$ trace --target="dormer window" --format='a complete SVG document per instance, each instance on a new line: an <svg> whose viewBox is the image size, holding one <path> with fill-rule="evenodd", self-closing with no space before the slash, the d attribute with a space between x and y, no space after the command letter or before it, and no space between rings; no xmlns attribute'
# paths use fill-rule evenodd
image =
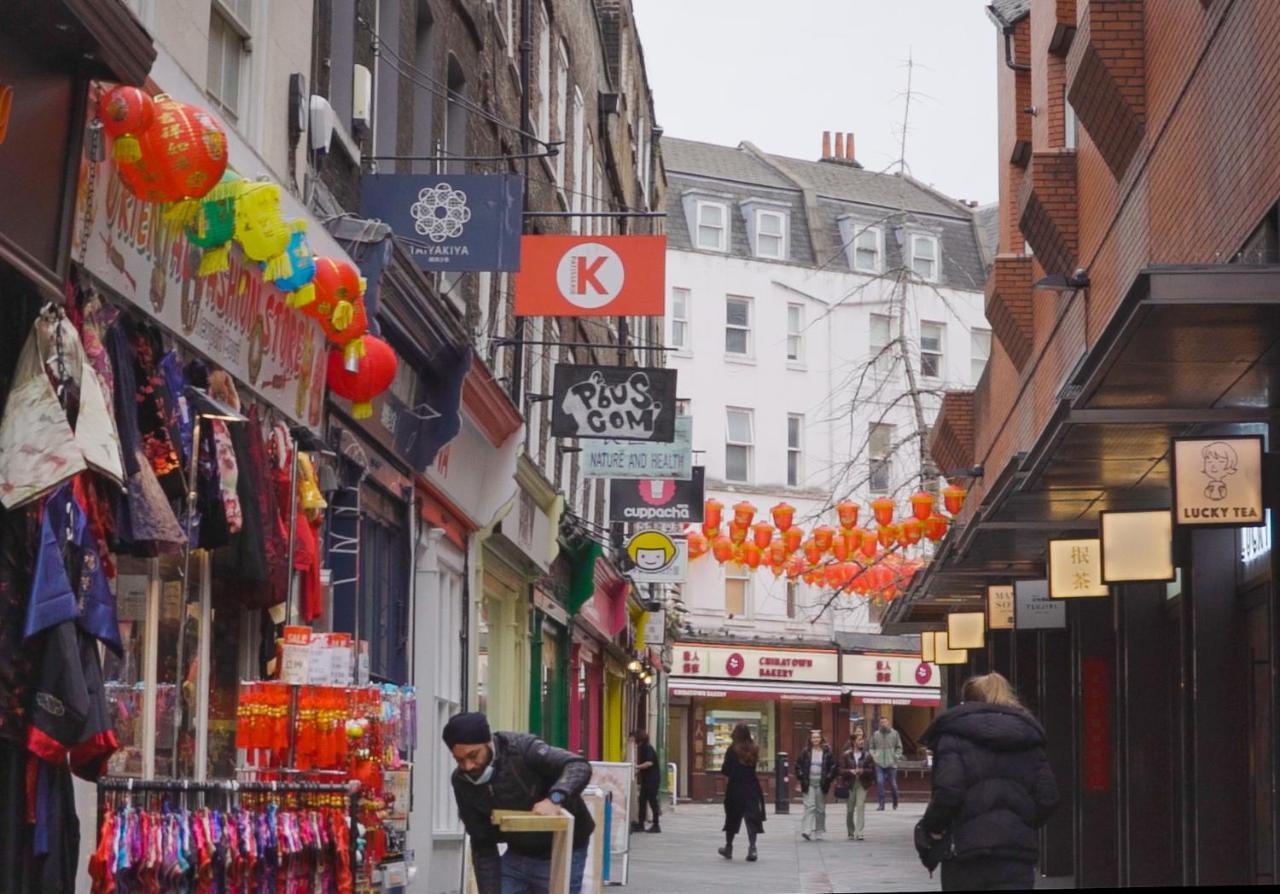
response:
<svg viewBox="0 0 1280 894"><path fill-rule="evenodd" d="M787 218L784 212L767 210L757 210L755 222L755 253L757 257L785 261L787 252Z"/></svg>
<svg viewBox="0 0 1280 894"><path fill-rule="evenodd" d="M910 238L911 255L910 260L912 272L917 277L928 282L934 282L938 280L939 260L939 247L937 237L932 235L912 234Z"/></svg>
<svg viewBox="0 0 1280 894"><path fill-rule="evenodd" d="M728 217L727 206L721 203L700 200L696 201L696 246L700 249L722 252L728 251Z"/></svg>
<svg viewBox="0 0 1280 894"><path fill-rule="evenodd" d="M883 271L884 245L884 231L882 227L850 215L845 215L838 219L841 240L850 270L860 273L879 274Z"/></svg>

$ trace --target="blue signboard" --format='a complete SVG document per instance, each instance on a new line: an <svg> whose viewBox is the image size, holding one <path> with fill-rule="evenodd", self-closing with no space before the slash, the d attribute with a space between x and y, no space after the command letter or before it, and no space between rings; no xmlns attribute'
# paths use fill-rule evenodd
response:
<svg viewBox="0 0 1280 894"><path fill-rule="evenodd" d="M511 174L477 175L368 174L361 177L362 213L366 218L379 219L389 225L421 269L432 271L517 271L520 266L520 249L523 209L523 176Z"/></svg>

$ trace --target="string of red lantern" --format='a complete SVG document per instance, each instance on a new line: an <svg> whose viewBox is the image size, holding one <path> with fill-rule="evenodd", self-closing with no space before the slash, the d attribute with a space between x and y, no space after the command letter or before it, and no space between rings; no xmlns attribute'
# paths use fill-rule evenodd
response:
<svg viewBox="0 0 1280 894"><path fill-rule="evenodd" d="M712 497L705 502L702 529L688 532L689 557L692 561L708 554L721 564L732 562L753 571L765 566L774 574L841 592L852 592L862 597L891 600L906 588L923 563L918 559L905 558L905 551L926 539L935 543L944 538L954 517L962 510L967 491L958 485L949 485L940 491L946 515L939 511L935 495L923 490L910 496L911 515L895 522L896 502L884 496L871 501L870 508L877 526L872 530L857 527L861 509L856 502L845 500L835 505L838 527L819 523L807 532L794 523L795 507L783 502L769 508L771 521L754 521L758 508L746 500L733 505L727 526L724 504Z"/></svg>

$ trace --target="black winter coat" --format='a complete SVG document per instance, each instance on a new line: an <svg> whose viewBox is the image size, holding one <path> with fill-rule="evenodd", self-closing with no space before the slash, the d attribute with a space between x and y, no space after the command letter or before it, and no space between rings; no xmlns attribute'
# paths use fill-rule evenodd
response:
<svg viewBox="0 0 1280 894"><path fill-rule="evenodd" d="M869 746L864 746L861 759L856 758L853 748L847 748L842 752L840 766L839 775L845 778L847 784L860 784L864 789L868 789L875 783L875 761ZM862 771L855 774L855 770Z"/></svg>
<svg viewBox="0 0 1280 894"><path fill-rule="evenodd" d="M736 834L740 831L741 823L745 819L749 830L759 834L763 832L763 823L766 817L764 797L755 766L748 766L739 761L736 753L731 746L726 753L720 772L728 778L724 800L725 820L724 831Z"/></svg>
<svg viewBox="0 0 1280 894"><path fill-rule="evenodd" d="M934 752L931 799L921 824L931 833L951 832L954 850L946 859L965 860L986 858L1034 864L1039 858L1036 830L1046 822L1058 803L1058 791L1044 751L1044 731L1038 721L1024 710L982 703L964 703L937 716L920 740Z"/></svg>
<svg viewBox="0 0 1280 894"><path fill-rule="evenodd" d="M822 745L823 750L821 780L821 789L824 794L828 793L832 783L837 774L836 764L832 750L829 745ZM798 762L795 767L795 775L799 777L802 793L807 793L810 785L811 747L807 747L801 754Z"/></svg>
<svg viewBox="0 0 1280 894"><path fill-rule="evenodd" d="M547 833L501 833L491 820L493 809L528 810L555 791L564 794L562 807L574 816L574 849L584 847L594 829L594 821L581 796L592 775L591 765L581 756L549 745L531 734L498 731L494 736L494 773L489 782L479 786L468 780L461 769L454 770L452 784L460 816L471 842L476 882L479 894L497 894L501 889L501 868L497 844L504 841L517 854L549 859L551 851L551 835Z"/></svg>

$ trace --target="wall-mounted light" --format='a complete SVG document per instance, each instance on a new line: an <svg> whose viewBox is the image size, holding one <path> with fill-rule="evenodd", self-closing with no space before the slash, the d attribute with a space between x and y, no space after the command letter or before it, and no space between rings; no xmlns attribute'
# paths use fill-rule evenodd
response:
<svg viewBox="0 0 1280 894"><path fill-rule="evenodd" d="M947 631L937 631L934 638L934 650L935 654L934 663L941 666L952 665L962 665L968 663L968 650L959 648L952 648L949 643Z"/></svg>
<svg viewBox="0 0 1280 894"><path fill-rule="evenodd" d="M1176 577L1172 555L1172 513L1168 510L1128 512L1104 511L1100 513L1102 580L1108 583L1149 581L1170 582Z"/></svg>
<svg viewBox="0 0 1280 894"><path fill-rule="evenodd" d="M949 648L958 649L979 649L985 647L985 617L983 612L953 612L948 615L947 619L948 623L947 640Z"/></svg>
<svg viewBox="0 0 1280 894"><path fill-rule="evenodd" d="M642 665L640 661L636 659L632 659L627 666L628 671L634 674L639 674L642 669Z"/></svg>
<svg viewBox="0 0 1280 894"><path fill-rule="evenodd" d="M928 630L921 633L921 661L927 663L935 663L935 638L937 631Z"/></svg>

